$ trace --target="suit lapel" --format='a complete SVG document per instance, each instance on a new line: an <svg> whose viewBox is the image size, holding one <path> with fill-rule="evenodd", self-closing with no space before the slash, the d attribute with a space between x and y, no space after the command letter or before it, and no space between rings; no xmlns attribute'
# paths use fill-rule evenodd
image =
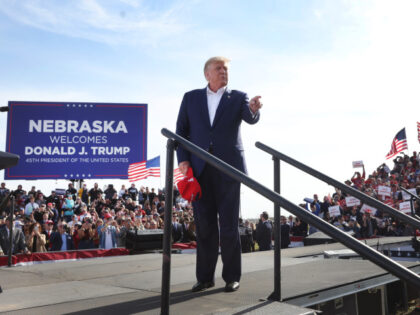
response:
<svg viewBox="0 0 420 315"><path fill-rule="evenodd" d="M214 128L220 119L223 113L228 105L230 101L231 94L231 90L230 90L227 88L223 95L221 99L218 107L216 111L215 117L213 123L212 128Z"/></svg>
<svg viewBox="0 0 420 315"><path fill-rule="evenodd" d="M198 103L200 104L200 113L202 117L202 121L205 122L205 123L208 128L212 127L210 125L210 118L208 109L207 94L207 87L203 89L201 94L200 97L201 98Z"/></svg>

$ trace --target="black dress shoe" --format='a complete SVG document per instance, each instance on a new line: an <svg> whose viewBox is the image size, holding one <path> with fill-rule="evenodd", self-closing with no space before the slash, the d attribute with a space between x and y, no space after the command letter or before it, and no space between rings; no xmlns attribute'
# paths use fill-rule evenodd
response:
<svg viewBox="0 0 420 315"><path fill-rule="evenodd" d="M202 291L209 288L214 287L214 282L198 282L192 286L192 292L197 292Z"/></svg>
<svg viewBox="0 0 420 315"><path fill-rule="evenodd" d="M239 282L235 281L231 282L230 282L226 284L225 288L225 292L233 292L238 290L240 286Z"/></svg>

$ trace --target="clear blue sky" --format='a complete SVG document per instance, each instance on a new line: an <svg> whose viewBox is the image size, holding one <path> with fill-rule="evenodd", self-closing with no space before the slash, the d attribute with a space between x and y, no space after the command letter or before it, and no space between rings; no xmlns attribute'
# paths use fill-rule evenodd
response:
<svg viewBox="0 0 420 315"><path fill-rule="evenodd" d="M253 126L242 125L249 174L270 188L272 184L271 159L253 146L256 141L262 141L289 155L342 181L351 177L354 171L350 165L353 160L364 160L368 173L385 161L392 139L401 128L406 127L410 152L419 149L415 125L420 120L419 93L420 79L419 1L367 1L143 1L130 0L110 1L89 0L79 1L24 1L0 0L0 105L5 106L9 100L105 102L133 102L149 104L149 158L161 154L164 163L165 139L159 134L162 127L173 129L180 102L185 91L206 86L202 70L205 59L215 55L223 55L232 59L229 87L245 91L251 96L262 95L264 104L260 123ZM297 204L305 197L318 193L321 197L334 189L284 165L282 169L282 195ZM272 204L247 189L242 190L242 213L244 217L256 217L263 209L272 212ZM5 147L7 114L0 116L0 151ZM23 182L28 189L33 183L39 188L67 184L53 181ZM14 188L18 182L10 181L7 186Z"/></svg>

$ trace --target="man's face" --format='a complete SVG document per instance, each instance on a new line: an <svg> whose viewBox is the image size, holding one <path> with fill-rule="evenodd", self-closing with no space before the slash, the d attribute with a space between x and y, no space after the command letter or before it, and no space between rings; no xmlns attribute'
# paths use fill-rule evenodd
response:
<svg viewBox="0 0 420 315"><path fill-rule="evenodd" d="M228 66L225 62L221 61L217 62L214 62L209 65L208 66L205 72L205 75L206 79L209 83L210 88L218 90L222 87L226 86L228 82Z"/></svg>

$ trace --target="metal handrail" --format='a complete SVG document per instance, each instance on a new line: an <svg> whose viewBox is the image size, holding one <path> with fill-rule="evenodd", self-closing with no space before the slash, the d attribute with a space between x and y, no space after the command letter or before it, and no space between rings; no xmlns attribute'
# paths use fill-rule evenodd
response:
<svg viewBox="0 0 420 315"><path fill-rule="evenodd" d="M420 229L420 220L413 217L407 215L393 208L388 205L383 203L378 200L371 197L355 189L332 178L300 162L260 142L255 142L256 147L289 164L337 188L338 188L352 196L357 198L367 204L379 209L404 222L409 224L418 229Z"/></svg>
<svg viewBox="0 0 420 315"><path fill-rule="evenodd" d="M358 253L363 257L369 260L390 273L420 289L420 277L416 273L392 260L386 256L376 251L367 245L361 242L308 211L294 204L283 197L279 194L262 185L245 174L180 136L172 132L164 127L161 131L164 136L175 141L186 150L194 154L207 163L236 180L240 182L273 202L278 204L293 214L299 217L306 222L312 225L339 242ZM170 232L170 227L165 226L165 233ZM166 176L172 176L167 169ZM165 253L163 259L169 259ZM165 216L170 214L165 210ZM172 187L167 187L167 189L172 189Z"/></svg>

